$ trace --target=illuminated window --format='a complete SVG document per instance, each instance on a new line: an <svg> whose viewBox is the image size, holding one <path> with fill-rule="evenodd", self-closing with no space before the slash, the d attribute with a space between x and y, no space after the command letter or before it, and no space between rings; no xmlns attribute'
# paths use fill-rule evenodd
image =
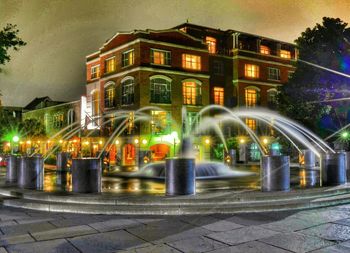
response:
<svg viewBox="0 0 350 253"><path fill-rule="evenodd" d="M246 88L245 91L245 101L246 107L255 107L259 102L259 91L257 89L251 88Z"/></svg>
<svg viewBox="0 0 350 253"><path fill-rule="evenodd" d="M188 82L183 82L183 94L184 104L187 105L200 105L201 103L201 85L199 84L194 81L186 81Z"/></svg>
<svg viewBox="0 0 350 253"><path fill-rule="evenodd" d="M179 30L185 33L187 32L187 28L185 27L181 28Z"/></svg>
<svg viewBox="0 0 350 253"><path fill-rule="evenodd" d="M224 105L224 88L220 87L214 87L214 104L220 105Z"/></svg>
<svg viewBox="0 0 350 253"><path fill-rule="evenodd" d="M64 121L64 114L62 113L58 113L54 115L53 118L53 128L54 128L58 129L63 127Z"/></svg>
<svg viewBox="0 0 350 253"><path fill-rule="evenodd" d="M151 96L150 96L152 104L153 103L171 103L171 81L164 78L152 78L150 81L150 90Z"/></svg>
<svg viewBox="0 0 350 253"><path fill-rule="evenodd" d="M208 49L209 53L215 54L216 52L216 39L212 37L207 36L206 39L206 44L208 45Z"/></svg>
<svg viewBox="0 0 350 253"><path fill-rule="evenodd" d="M260 53L263 54L270 54L270 48L266 46L262 45L260 47Z"/></svg>
<svg viewBox="0 0 350 253"><path fill-rule="evenodd" d="M151 61L153 64L162 65L171 65L171 52L169 51L160 50L156 49L151 49Z"/></svg>
<svg viewBox="0 0 350 253"><path fill-rule="evenodd" d="M224 68L223 63L222 61L214 60L213 65L213 71L215 75L223 75L224 73Z"/></svg>
<svg viewBox="0 0 350 253"><path fill-rule="evenodd" d="M201 57L196 55L184 54L182 54L182 64L183 68L198 70L201 70Z"/></svg>
<svg viewBox="0 0 350 253"><path fill-rule="evenodd" d="M105 106L106 108L110 108L115 106L115 87L114 83L110 83L112 84L106 86L105 91L104 98Z"/></svg>
<svg viewBox="0 0 350 253"><path fill-rule="evenodd" d="M113 58L106 59L105 62L105 72L107 73L112 72L116 70L116 66L115 57L111 57Z"/></svg>
<svg viewBox="0 0 350 253"><path fill-rule="evenodd" d="M128 51L127 51L122 54L122 67L127 67L125 66L133 65L134 63L134 51L133 49Z"/></svg>
<svg viewBox="0 0 350 253"><path fill-rule="evenodd" d="M169 112L161 111L152 111L151 114L152 117L151 124L152 133L155 134L169 134L171 131L171 115Z"/></svg>
<svg viewBox="0 0 350 253"><path fill-rule="evenodd" d="M291 57L291 52L286 50L280 50L280 57L285 58L286 58L290 59Z"/></svg>
<svg viewBox="0 0 350 253"><path fill-rule="evenodd" d="M126 129L128 134L132 134L134 129L135 117L134 112L130 112L129 115L127 123L127 129Z"/></svg>
<svg viewBox="0 0 350 253"><path fill-rule="evenodd" d="M248 77L255 78L259 78L259 66L257 65L249 64L245 64L245 76Z"/></svg>
<svg viewBox="0 0 350 253"><path fill-rule="evenodd" d="M256 120L248 118L246 118L245 121L245 123L251 130L256 131L257 126L256 124Z"/></svg>
<svg viewBox="0 0 350 253"><path fill-rule="evenodd" d="M129 105L134 103L134 80L133 78L129 78L124 81L123 81L121 85L122 85L122 104L125 105Z"/></svg>
<svg viewBox="0 0 350 253"><path fill-rule="evenodd" d="M91 69L91 79L98 78L100 75L100 66L98 65L94 65L96 66L92 66Z"/></svg>
<svg viewBox="0 0 350 253"><path fill-rule="evenodd" d="M268 71L268 79L275 80L280 80L280 69L274 68L270 68L269 66Z"/></svg>
<svg viewBox="0 0 350 253"><path fill-rule="evenodd" d="M92 99L91 103L92 107L92 121L91 123L93 127L99 126L98 125L98 120L94 117L97 117L99 115L100 111L100 95L98 90L94 90L91 94L92 94Z"/></svg>

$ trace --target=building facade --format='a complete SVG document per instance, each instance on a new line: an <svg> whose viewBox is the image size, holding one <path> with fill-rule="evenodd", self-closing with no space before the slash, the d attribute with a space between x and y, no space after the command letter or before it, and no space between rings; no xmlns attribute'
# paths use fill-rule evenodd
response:
<svg viewBox="0 0 350 253"><path fill-rule="evenodd" d="M36 103L32 103L34 100L29 104L38 109L28 110L23 113L23 120L30 119L37 119L45 128L47 138L30 139L20 140L20 150L24 153L36 152L45 154L52 149L54 145L59 145L61 150L72 152L74 156L78 156L80 149L80 138L77 137L82 133L78 131L73 132L76 127L80 125L80 117L81 113L80 109L81 101L66 102L68 103L50 101L49 103L37 100ZM71 131L71 134L65 135ZM64 129L66 129L65 131L59 132Z"/></svg>
<svg viewBox="0 0 350 253"><path fill-rule="evenodd" d="M292 44L241 32L230 30L225 31L186 23L171 29L158 31L150 30L118 33L104 43L100 49L86 57L87 78L86 95L82 99L82 111L83 127L90 131L106 137L103 142L107 141L107 137L113 135L116 128L122 126L121 134L113 139L113 146L110 150L111 159L122 165L137 165L143 157L156 161L176 153L178 139L182 137L183 117L182 108L186 107L186 117L191 127L198 122L196 113L206 105L215 104L233 108L238 106L253 107L259 106L275 108L275 100L278 86L283 85L294 71L293 62L297 57L297 52ZM195 139L195 145L199 158L209 158L210 143L204 134ZM245 122L253 130L259 133L259 124L254 119L246 118ZM148 119L140 123L141 116L136 111L142 108L147 111ZM129 112L128 117L121 121L116 114L121 110ZM230 136L244 134L240 128L228 131ZM93 146L99 148L97 143L102 141L95 138Z"/></svg>

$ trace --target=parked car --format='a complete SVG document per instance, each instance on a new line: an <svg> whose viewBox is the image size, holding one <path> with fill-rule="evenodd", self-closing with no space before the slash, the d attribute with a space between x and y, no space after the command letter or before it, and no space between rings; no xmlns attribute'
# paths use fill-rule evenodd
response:
<svg viewBox="0 0 350 253"><path fill-rule="evenodd" d="M0 154L0 167L6 167L7 166L6 155L2 154Z"/></svg>

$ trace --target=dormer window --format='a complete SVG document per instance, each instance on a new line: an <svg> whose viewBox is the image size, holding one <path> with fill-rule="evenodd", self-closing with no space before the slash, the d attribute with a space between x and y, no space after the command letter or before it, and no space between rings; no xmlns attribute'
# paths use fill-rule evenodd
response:
<svg viewBox="0 0 350 253"><path fill-rule="evenodd" d="M291 59L291 52L287 50L280 50L280 57L283 58Z"/></svg>
<svg viewBox="0 0 350 253"><path fill-rule="evenodd" d="M214 54L216 53L216 39L212 37L207 36L206 39L206 44L208 45L208 49L209 53Z"/></svg>
<svg viewBox="0 0 350 253"><path fill-rule="evenodd" d="M270 48L269 47L264 45L260 45L260 53L263 54L269 55L270 53Z"/></svg>

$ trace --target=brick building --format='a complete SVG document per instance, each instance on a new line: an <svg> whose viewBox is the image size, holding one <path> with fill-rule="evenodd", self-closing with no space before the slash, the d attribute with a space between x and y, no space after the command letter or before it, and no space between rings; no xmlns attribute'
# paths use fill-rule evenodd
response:
<svg viewBox="0 0 350 253"><path fill-rule="evenodd" d="M225 31L186 23L173 28L159 31L149 30L118 33L104 43L98 51L86 56L87 75L86 96L82 98L82 117L90 119L85 121L87 129L108 136L120 122L112 120L114 111L121 110L131 110L126 128L121 137L115 141L115 147L111 149L112 156L120 158L123 165L134 165L138 163L138 154L143 151L152 151L152 160L161 160L175 151L181 132L181 109L184 105L187 110L187 117L190 124L195 124L196 113L206 105L217 104L232 108L238 106L254 107L259 105L274 108L276 88L286 82L294 70L293 63L298 54L293 44L232 30ZM165 111L153 109L148 110L151 120L137 124L132 111L148 106L156 106ZM207 158L209 148L203 136L195 139L195 145L201 158ZM245 123L252 129L259 132L259 126L255 120L247 118ZM97 148L99 140L95 138L91 140Z"/></svg>

